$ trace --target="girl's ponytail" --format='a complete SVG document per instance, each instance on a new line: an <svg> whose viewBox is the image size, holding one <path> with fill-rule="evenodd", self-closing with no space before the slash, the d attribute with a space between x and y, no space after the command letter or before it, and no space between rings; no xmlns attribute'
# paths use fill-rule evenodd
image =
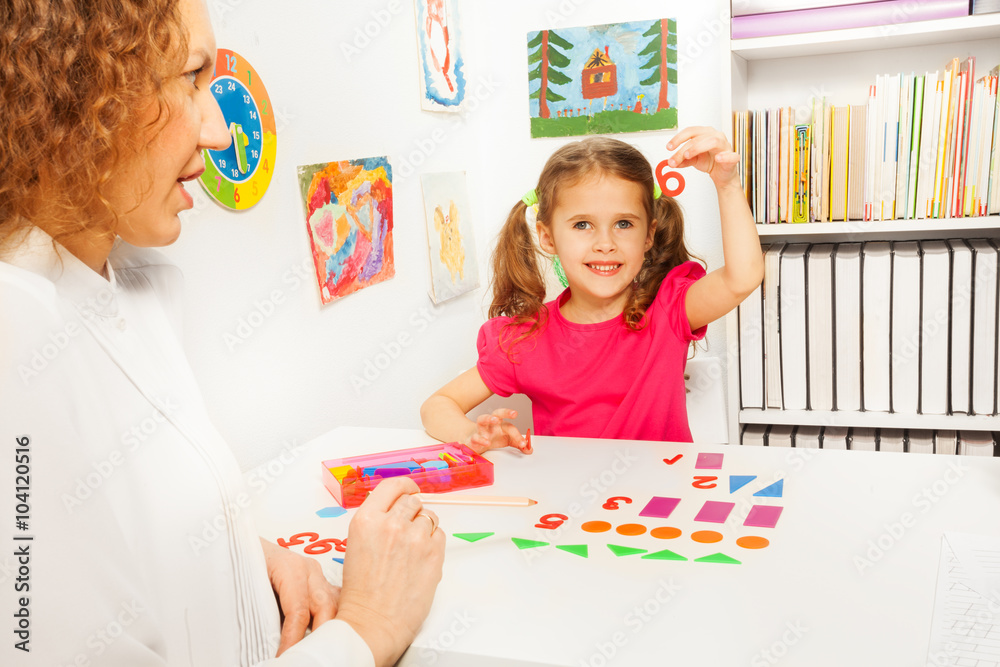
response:
<svg viewBox="0 0 1000 667"><path fill-rule="evenodd" d="M525 215L527 207L523 201L518 201L511 210L500 232L491 260L493 272L493 300L489 310L489 317L507 316L513 318L512 325L532 323L529 329L509 342L508 353L513 344L536 333L544 324L545 315L544 300L546 292L544 279L538 262L536 245Z"/></svg>
<svg viewBox="0 0 1000 667"><path fill-rule="evenodd" d="M663 280L672 269L686 261L698 258L690 254L684 240L684 226L682 210L674 198L662 195L653 201L656 226L652 247L647 252L643 267L636 278L635 287L624 311L625 322L633 331L642 328L641 320L655 297Z"/></svg>

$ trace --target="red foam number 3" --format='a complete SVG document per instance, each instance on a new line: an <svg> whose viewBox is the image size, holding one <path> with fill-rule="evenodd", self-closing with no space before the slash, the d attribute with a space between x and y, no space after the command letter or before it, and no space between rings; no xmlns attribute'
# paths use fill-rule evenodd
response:
<svg viewBox="0 0 1000 667"><path fill-rule="evenodd" d="M714 488L718 485L714 482L719 478L716 476L694 476L694 481L692 484L693 487L701 489L709 489Z"/></svg>
<svg viewBox="0 0 1000 667"><path fill-rule="evenodd" d="M562 525L569 518L565 515L556 513L551 513L541 517L539 523L535 524L535 527L546 529L555 529Z"/></svg>
<svg viewBox="0 0 1000 667"><path fill-rule="evenodd" d="M628 497L613 497L606 500L608 501L601 506L605 509L614 510L619 509L618 501L628 504L632 504L632 499Z"/></svg>

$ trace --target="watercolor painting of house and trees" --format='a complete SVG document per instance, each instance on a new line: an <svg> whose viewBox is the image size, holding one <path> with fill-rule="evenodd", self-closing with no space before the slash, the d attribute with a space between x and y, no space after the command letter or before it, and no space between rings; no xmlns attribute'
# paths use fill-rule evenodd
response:
<svg viewBox="0 0 1000 667"><path fill-rule="evenodd" d="M676 19L653 20L529 32L527 36L528 57L529 105L532 138L677 129L677 44Z"/></svg>

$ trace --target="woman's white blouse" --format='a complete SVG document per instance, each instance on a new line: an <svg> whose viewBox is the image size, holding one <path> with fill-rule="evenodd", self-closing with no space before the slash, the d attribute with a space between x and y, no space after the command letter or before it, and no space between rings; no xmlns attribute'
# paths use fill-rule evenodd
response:
<svg viewBox="0 0 1000 667"><path fill-rule="evenodd" d="M35 227L17 248L0 259L0 490L0 605L1 664L65 666L109 665L135 667L159 665L208 667L264 665L306 667L374 664L367 646L346 622L330 621L277 659L273 658L280 638L279 615L258 536L247 513L244 481L231 451L210 422L180 342L181 273L159 253L119 243L109 258L106 279L89 268ZM18 470L17 449L28 449L27 475L23 456ZM19 501L17 487L29 487Z"/></svg>

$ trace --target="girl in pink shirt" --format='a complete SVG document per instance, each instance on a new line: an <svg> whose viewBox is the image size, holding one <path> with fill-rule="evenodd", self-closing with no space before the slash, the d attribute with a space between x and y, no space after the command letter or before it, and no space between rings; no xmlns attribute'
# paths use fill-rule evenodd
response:
<svg viewBox="0 0 1000 667"><path fill-rule="evenodd" d="M689 344L704 337L707 325L736 307L763 279L763 262L755 226L737 173L738 158L720 131L696 127L682 130L666 146L677 150L668 162L672 168L694 167L710 176L718 194L725 265L709 273L692 259L684 243L682 212L676 202L655 188L652 167L639 150L619 140L597 137L564 145L546 162L535 189L513 207L499 237L493 260L493 300L489 319L478 332L478 365L457 377L425 401L420 413L427 432L443 440L464 442L478 452L510 445L530 454L530 445L509 420L517 414L504 408L471 420L465 414L494 394L522 393L531 398L535 431L541 435L690 442L683 376ZM557 256L569 286L556 300L544 304L545 283L536 255L538 251ZM537 203L537 247L525 213Z"/></svg>

